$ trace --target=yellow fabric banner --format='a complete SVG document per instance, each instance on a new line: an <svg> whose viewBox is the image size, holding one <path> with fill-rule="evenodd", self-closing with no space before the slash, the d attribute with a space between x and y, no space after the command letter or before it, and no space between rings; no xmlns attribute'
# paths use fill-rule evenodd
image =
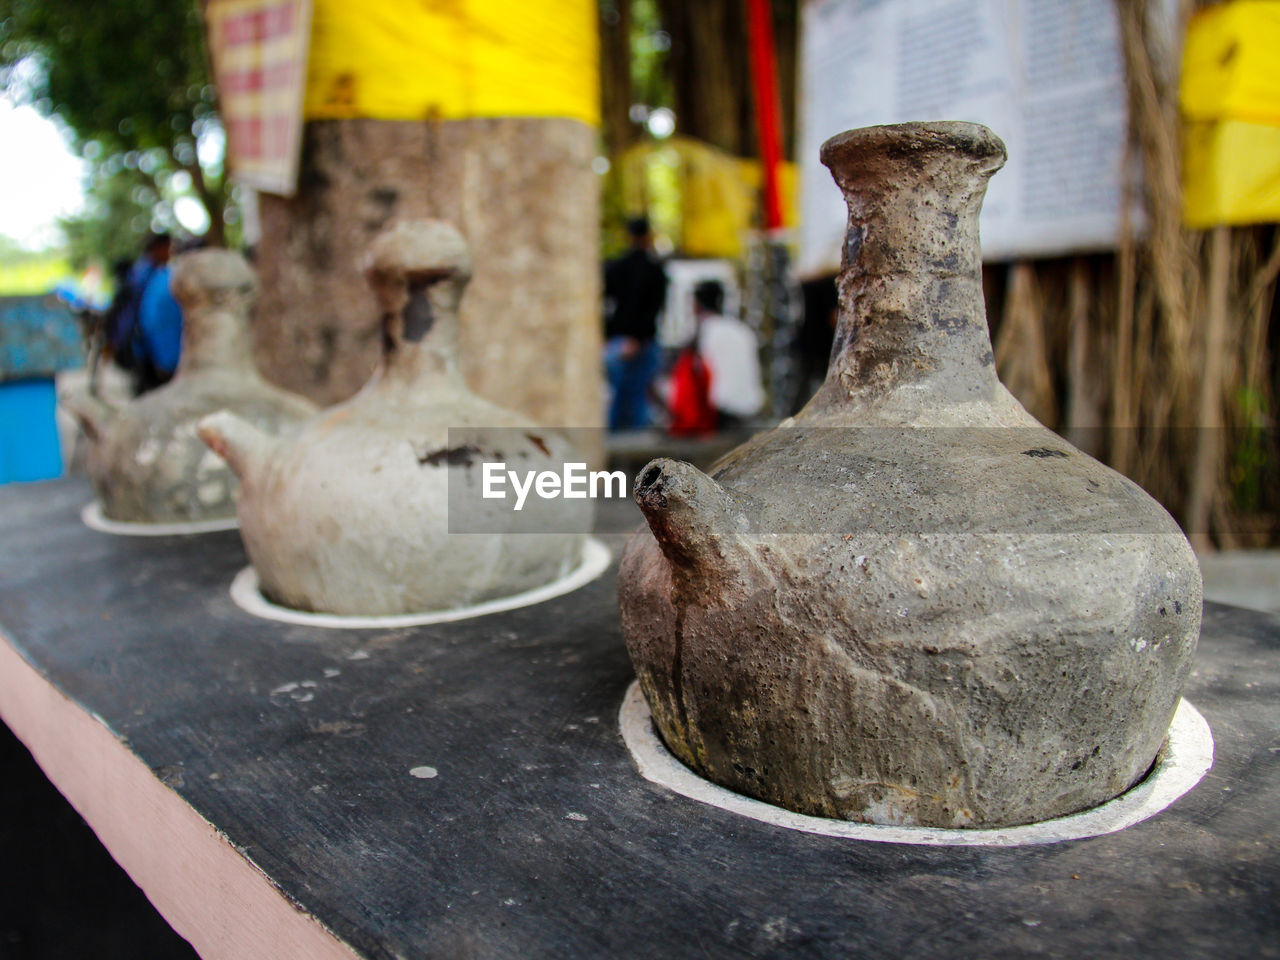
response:
<svg viewBox="0 0 1280 960"><path fill-rule="evenodd" d="M1204 228L1219 224L1244 224L1280 221L1280 1L1239 0L1208 8L1191 19L1185 43L1180 100L1185 120L1183 174L1184 218L1189 227Z"/></svg>
<svg viewBox="0 0 1280 960"><path fill-rule="evenodd" d="M647 213L657 230L668 235L682 256L737 258L743 254L748 234L758 227L762 173L759 161L739 158L695 138L676 136L666 140L640 144L627 150L619 159L624 211L628 216ZM782 163L779 174L784 214L789 225L797 223L795 164Z"/></svg>
<svg viewBox="0 0 1280 960"><path fill-rule="evenodd" d="M1188 123L1184 129L1184 219L1188 226L1201 229L1220 224L1239 225L1280 221L1280 125L1256 124L1232 120L1214 122Z"/></svg>
<svg viewBox="0 0 1280 960"><path fill-rule="evenodd" d="M1183 70L1180 99L1185 117L1197 121L1227 119L1280 125L1280 3L1275 0L1238 0L1210 7L1197 14L1189 24L1183 52Z"/></svg>
<svg viewBox="0 0 1280 960"><path fill-rule="evenodd" d="M362 117L391 120L456 119L476 117L567 117L599 125L598 45L595 0L365 0L356 4L342 0L315 0L305 108L307 119Z"/></svg>

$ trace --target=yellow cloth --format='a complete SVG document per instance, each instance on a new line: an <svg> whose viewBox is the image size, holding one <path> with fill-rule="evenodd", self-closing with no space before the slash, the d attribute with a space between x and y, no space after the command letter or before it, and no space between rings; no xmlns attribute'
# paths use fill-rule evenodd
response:
<svg viewBox="0 0 1280 960"><path fill-rule="evenodd" d="M1196 229L1221 224L1243 224L1280 221L1280 1L1239 0L1210 7L1195 16L1189 24L1184 50L1180 101L1185 119L1183 177L1185 222Z"/></svg>
<svg viewBox="0 0 1280 960"><path fill-rule="evenodd" d="M739 158L695 138L676 136L664 141L642 143L629 149L619 158L624 210L627 215L647 214L658 231L668 236L683 256L735 258L742 256L749 233L758 226L762 172L760 161ZM785 220L793 226L796 222L796 165L784 162L778 170Z"/></svg>
<svg viewBox="0 0 1280 960"><path fill-rule="evenodd" d="M1180 99L1184 115L1194 121L1230 119L1267 124L1280 124L1280 3L1275 0L1239 0L1206 8L1190 20L1183 52L1183 70Z"/></svg>
<svg viewBox="0 0 1280 960"><path fill-rule="evenodd" d="M595 0L361 0L315 0L305 106L307 119L362 117L393 120L454 119L477 117L567 117L599 125L598 41Z"/></svg>
<svg viewBox="0 0 1280 960"><path fill-rule="evenodd" d="M1217 122L1188 123L1184 129L1184 218L1188 226L1203 229L1219 224L1239 225L1280 221L1280 125L1253 124L1241 121L1226 120Z"/></svg>

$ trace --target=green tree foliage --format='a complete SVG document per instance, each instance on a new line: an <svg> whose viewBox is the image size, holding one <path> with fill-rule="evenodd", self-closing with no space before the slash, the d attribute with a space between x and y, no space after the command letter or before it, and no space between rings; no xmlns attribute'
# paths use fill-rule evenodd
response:
<svg viewBox="0 0 1280 960"><path fill-rule="evenodd" d="M190 188L210 217L209 242L223 243L228 193L221 167L202 167L197 149L199 139L217 124L214 88L210 85L199 12L193 0L0 0L0 81L47 114L55 114L71 129L81 150L96 168L91 193L99 192L97 208L122 213L121 192L141 202L146 189L158 200L166 196L173 175L181 170L190 181ZM137 210L128 210L129 224L136 223Z"/></svg>
<svg viewBox="0 0 1280 960"><path fill-rule="evenodd" d="M62 220L60 224L67 241L67 256L74 269L82 269L91 261L96 259L109 266L123 259L131 260L137 257L145 235L151 229L172 231L173 225L157 214L158 200L151 179L136 169L122 169L99 168L92 176L87 195L86 214Z"/></svg>

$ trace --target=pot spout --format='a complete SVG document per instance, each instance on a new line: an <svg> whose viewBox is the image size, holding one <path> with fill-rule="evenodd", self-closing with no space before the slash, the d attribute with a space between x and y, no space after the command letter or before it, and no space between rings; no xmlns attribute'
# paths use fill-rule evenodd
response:
<svg viewBox="0 0 1280 960"><path fill-rule="evenodd" d="M61 404L77 421L90 441L95 443L99 440L108 421L119 412L100 398L87 393L71 392L60 397Z"/></svg>
<svg viewBox="0 0 1280 960"><path fill-rule="evenodd" d="M229 411L223 410L200 419L197 431L201 439L230 466L232 470L242 482L249 476L257 472L269 457L275 444L275 439L244 419Z"/></svg>
<svg viewBox="0 0 1280 960"><path fill-rule="evenodd" d="M746 559L746 550L740 536L748 531L748 521L741 504L715 480L689 463L663 458L650 462L638 476L633 493L664 555L673 566L687 570L725 568Z"/></svg>

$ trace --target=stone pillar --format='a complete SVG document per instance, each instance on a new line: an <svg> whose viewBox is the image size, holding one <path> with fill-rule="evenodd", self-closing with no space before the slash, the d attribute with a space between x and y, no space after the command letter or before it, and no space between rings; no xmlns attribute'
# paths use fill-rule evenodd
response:
<svg viewBox="0 0 1280 960"><path fill-rule="evenodd" d="M551 427L602 425L598 235L598 183L590 164L596 152L596 130L578 121L558 118L485 118L416 122L352 119L311 121L306 125L298 189L294 198L262 195L258 260L262 285L255 326L255 354L260 367L271 380L327 405L348 397L369 378L379 354L378 316L362 275L362 261L374 236L397 218L436 217L452 221L470 243L475 275L461 306L461 358L464 375L475 392Z"/></svg>

